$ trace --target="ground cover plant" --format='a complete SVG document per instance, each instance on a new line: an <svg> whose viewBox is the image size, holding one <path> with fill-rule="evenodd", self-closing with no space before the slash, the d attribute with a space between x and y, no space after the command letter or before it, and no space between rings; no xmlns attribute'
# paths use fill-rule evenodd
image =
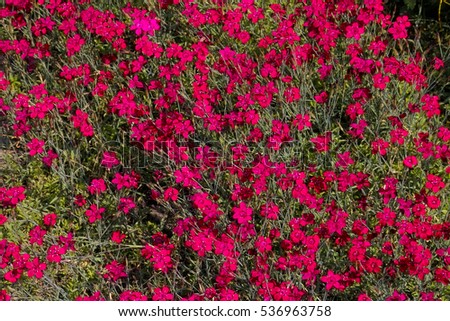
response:
<svg viewBox="0 0 450 321"><path fill-rule="evenodd" d="M0 12L0 113L3 135L0 169L0 300L445 300L450 299L450 201L449 98L436 95L436 83L444 87L449 54L437 41L434 48L420 48L408 16L392 17L384 11L382 0L218 1L167 0L151 1L122 1L6 0Z"/></svg>

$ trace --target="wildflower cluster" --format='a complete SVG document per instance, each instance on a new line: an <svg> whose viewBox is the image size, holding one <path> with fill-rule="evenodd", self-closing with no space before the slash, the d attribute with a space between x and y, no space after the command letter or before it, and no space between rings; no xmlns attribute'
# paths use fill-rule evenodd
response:
<svg viewBox="0 0 450 321"><path fill-rule="evenodd" d="M48 299L99 300L422 300L449 299L450 269L450 223L449 219L450 133L447 120L450 108L428 89L448 61L423 55L409 39L411 23L406 15L394 18L384 12L382 0L303 0L269 4L255 0L223 1L159 1L140 7L140 1L118 1L113 8L104 7L103 1L9 0L0 10L0 20L9 30L0 34L0 68L0 117L5 119L21 153L18 167L12 167L0 190L0 299L23 299L31 293Z"/></svg>

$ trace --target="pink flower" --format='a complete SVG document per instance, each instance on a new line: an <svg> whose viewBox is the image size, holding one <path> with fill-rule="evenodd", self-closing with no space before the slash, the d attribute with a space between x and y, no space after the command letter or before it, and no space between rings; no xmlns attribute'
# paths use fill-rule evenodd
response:
<svg viewBox="0 0 450 321"><path fill-rule="evenodd" d="M316 137L310 139L310 140L315 146L316 151L319 152L325 152L329 150L329 143L331 142L332 136L331 132L326 132L326 134L324 135L320 135Z"/></svg>
<svg viewBox="0 0 450 321"><path fill-rule="evenodd" d="M74 128L80 128L80 130L83 136L89 137L94 135L93 128L88 122L89 114L79 109L77 110L76 110L75 114L71 119L73 123Z"/></svg>
<svg viewBox="0 0 450 321"><path fill-rule="evenodd" d="M125 265L120 263L115 260L105 266L105 268L108 272L103 274L104 278L109 280L116 281L120 278L122 278L127 277L127 273L125 271Z"/></svg>
<svg viewBox="0 0 450 321"><path fill-rule="evenodd" d="M388 241L383 243L383 248L382 246L381 250L384 254L391 255L395 252L393 250L392 243Z"/></svg>
<svg viewBox="0 0 450 321"><path fill-rule="evenodd" d="M435 57L434 60L434 64L433 66L435 70L439 70L443 68L444 66L444 61L437 57Z"/></svg>
<svg viewBox="0 0 450 321"><path fill-rule="evenodd" d="M186 246L192 248L200 257L204 257L208 253L212 251L215 238L211 231L207 229L203 229L200 233L193 230L190 231L190 237L185 243Z"/></svg>
<svg viewBox="0 0 450 321"><path fill-rule="evenodd" d="M323 282L326 283L326 290L330 290L334 288L335 288L341 291L345 289L345 287L339 282L342 280L342 276L334 273L332 270L328 270L328 272L326 276L323 276L319 279Z"/></svg>
<svg viewBox="0 0 450 321"><path fill-rule="evenodd" d="M177 183L182 183L184 187L191 187L195 188L200 189L201 187L197 181L197 180L201 178L201 176L197 169L192 169L186 166L184 166L179 170L175 171L174 174Z"/></svg>
<svg viewBox="0 0 450 321"><path fill-rule="evenodd" d="M170 291L169 287L165 286L163 286L163 287L155 289L152 298L153 301L170 301L174 299L173 293L172 295L170 292Z"/></svg>
<svg viewBox="0 0 450 321"><path fill-rule="evenodd" d="M407 296L405 294L401 293L400 293L396 290L394 290L393 294L385 299L387 300L385 301L405 301L407 300Z"/></svg>
<svg viewBox="0 0 450 321"><path fill-rule="evenodd" d="M66 35L67 35L71 32L77 32L76 21L74 18L70 18L66 20L63 20L58 28L60 30Z"/></svg>
<svg viewBox="0 0 450 321"><path fill-rule="evenodd" d="M381 268L383 264L381 260L377 258L373 257L370 258L364 262L364 266L367 272L370 273L377 273L381 272Z"/></svg>
<svg viewBox="0 0 450 321"><path fill-rule="evenodd" d="M443 126L442 126L438 128L440 129L439 130L437 134L437 137L441 139L445 142L446 142L450 141L450 129Z"/></svg>
<svg viewBox="0 0 450 321"><path fill-rule="evenodd" d="M58 246L59 245L53 245L48 248L46 257L49 262L53 262L57 263L61 262L61 256L65 254L67 250L66 249L66 248Z"/></svg>
<svg viewBox="0 0 450 321"><path fill-rule="evenodd" d="M51 167L52 167L53 161L58 158L58 154L52 150L50 150L47 152L47 156L44 157L43 156L42 161L46 166Z"/></svg>
<svg viewBox="0 0 450 321"><path fill-rule="evenodd" d="M439 101L439 97L435 95L434 96L432 95L426 94L420 99L423 104L422 108L421 106L422 111L426 112L427 117L431 118L435 115L437 116L441 114Z"/></svg>
<svg viewBox="0 0 450 321"><path fill-rule="evenodd" d="M55 225L56 223L57 215L54 213L50 213L46 215L45 215L43 219L44 225L45 225L50 227Z"/></svg>
<svg viewBox="0 0 450 321"><path fill-rule="evenodd" d="M234 291L232 289L222 288L220 291L219 296L219 300L222 301L238 301L239 299L239 295Z"/></svg>
<svg viewBox="0 0 450 321"><path fill-rule="evenodd" d="M8 189L0 187L0 205L1 205L5 207L14 207L25 199L25 188L21 186L17 186Z"/></svg>
<svg viewBox="0 0 450 321"><path fill-rule="evenodd" d="M399 16L393 24L391 28L388 29L388 32L392 35L394 39L406 39L408 35L407 30L407 28L411 26L411 24L407 16Z"/></svg>
<svg viewBox="0 0 450 321"><path fill-rule="evenodd" d="M34 276L35 277L38 279L39 279L43 277L43 272L46 268L47 267L46 263L41 263L38 258L34 258L32 261L28 261L26 264L26 267L28 270L27 274L30 278Z"/></svg>
<svg viewBox="0 0 450 321"><path fill-rule="evenodd" d="M287 102L289 103L297 101L301 98L300 89L296 87L287 87L284 91L284 97L286 101Z"/></svg>
<svg viewBox="0 0 450 321"><path fill-rule="evenodd" d="M46 143L42 140L38 140L37 138L33 138L32 141L27 144L28 147L30 151L29 150L29 155L32 156L33 156L37 154L41 154L44 152L43 147L45 144Z"/></svg>
<svg viewBox="0 0 450 321"><path fill-rule="evenodd" d="M5 77L3 72L1 70L0 73L0 90L5 90L9 87L10 83L10 81ZM0 110L2 111L6 111L10 109L10 107L4 104L4 102L3 98L0 98Z"/></svg>
<svg viewBox="0 0 450 321"><path fill-rule="evenodd" d="M373 154L377 154L378 153L382 156L386 155L387 153L387 148L389 147L390 143L380 138L379 138L375 140L374 140L371 145L372 149L371 153Z"/></svg>
<svg viewBox="0 0 450 321"><path fill-rule="evenodd" d="M159 30L160 28L159 22L155 19L147 17L142 17L133 20L133 23L129 30L135 30L136 35L140 36L143 34L150 34L148 35L153 36L155 35L155 31Z"/></svg>
<svg viewBox="0 0 450 321"><path fill-rule="evenodd" d="M367 9L376 14L380 14L384 9L383 2L383 0L364 0L364 4Z"/></svg>
<svg viewBox="0 0 450 321"><path fill-rule="evenodd" d="M9 282L14 283L18 281L22 275L23 271L22 269L13 269L4 274L4 279Z"/></svg>
<svg viewBox="0 0 450 321"><path fill-rule="evenodd" d="M81 38L79 34L75 34L75 35L67 40L67 56L70 57L72 56L76 53L80 51L82 46L84 45L85 41L83 38Z"/></svg>
<svg viewBox="0 0 450 321"><path fill-rule="evenodd" d="M267 203L262 205L261 208L261 213L260 211L261 216L265 217L268 219L274 220L278 219L279 211L279 207L275 204L273 202L269 202Z"/></svg>
<svg viewBox="0 0 450 321"><path fill-rule="evenodd" d="M157 233L152 236L152 241L153 245L147 243L141 251L142 256L153 264L154 269L161 272L166 273L173 268L174 264L171 257L171 254L175 246L169 242L167 236L161 233Z"/></svg>
<svg viewBox="0 0 450 321"><path fill-rule="evenodd" d="M440 199L437 197L433 195L430 195L426 197L427 206L432 209L436 209L440 207Z"/></svg>
<svg viewBox="0 0 450 321"><path fill-rule="evenodd" d="M377 89L383 90L386 88L386 84L390 82L390 80L389 76L383 76L383 74L379 73L378 73L373 76L373 84L374 88L379 88Z"/></svg>
<svg viewBox="0 0 450 321"><path fill-rule="evenodd" d="M411 168L415 167L418 163L418 161L416 157L414 156L407 156L403 161L403 163L406 167Z"/></svg>
<svg viewBox="0 0 450 321"><path fill-rule="evenodd" d="M251 38L249 33L246 31L242 31L238 34L237 38L238 36L239 41L240 41L244 44L246 44L250 39Z"/></svg>
<svg viewBox="0 0 450 321"><path fill-rule="evenodd" d="M117 189L119 190L123 188L131 189L133 188L137 188L138 186L139 175L133 171L129 174L124 174L116 173L115 177L112 181L113 184L115 184Z"/></svg>
<svg viewBox="0 0 450 321"><path fill-rule="evenodd" d="M365 293L363 293L359 295L357 299L359 301L372 301L372 299Z"/></svg>
<svg viewBox="0 0 450 321"><path fill-rule="evenodd" d="M387 42L385 41L380 40L380 39L378 36L375 41L371 42L370 46L369 44L369 49L372 50L375 55L379 55L379 54L384 52L385 51L387 46Z"/></svg>
<svg viewBox="0 0 450 321"><path fill-rule="evenodd" d="M328 100L328 93L325 91L324 91L320 93L319 94L314 96L315 101L319 104L325 104Z"/></svg>
<svg viewBox="0 0 450 321"><path fill-rule="evenodd" d="M271 239L267 237L259 236L255 242L255 247L259 253L270 252L272 249L272 241Z"/></svg>
<svg viewBox="0 0 450 321"><path fill-rule="evenodd" d="M93 126L88 123L87 122L82 124L81 124L80 128L80 132L81 132L83 136L88 137L90 137L94 135Z"/></svg>
<svg viewBox="0 0 450 321"><path fill-rule="evenodd" d="M396 217L396 213L387 207L383 209L383 212L378 212L376 215L380 222L380 225L384 225L393 226L395 222Z"/></svg>
<svg viewBox="0 0 450 321"><path fill-rule="evenodd" d="M85 215L88 217L89 223L93 223L97 221L102 219L102 215L105 211L105 208L98 208L97 205L93 204L92 204L88 210L86 210Z"/></svg>
<svg viewBox="0 0 450 321"><path fill-rule="evenodd" d="M345 28L345 34L346 38L354 38L355 40L359 40L364 32L364 26L361 24L357 22L355 22Z"/></svg>
<svg viewBox="0 0 450 321"><path fill-rule="evenodd" d="M233 218L236 219L239 224L243 224L247 223L252 220L252 216L253 212L252 208L247 206L244 202L240 202L239 206L237 207L233 207L232 212L233 210Z"/></svg>
<svg viewBox="0 0 450 321"><path fill-rule="evenodd" d="M431 292L422 292L420 293L421 297L421 301L440 301L440 300L435 298L435 293Z"/></svg>
<svg viewBox="0 0 450 321"><path fill-rule="evenodd" d="M86 203L87 202L85 198L81 194L77 194L74 199L74 204L80 207L83 207Z"/></svg>
<svg viewBox="0 0 450 321"><path fill-rule="evenodd" d="M11 298L6 291L7 290L0 290L0 301L10 301Z"/></svg>
<svg viewBox="0 0 450 321"><path fill-rule="evenodd" d="M143 295L141 292L136 291L126 290L120 294L119 299L121 301L147 301L147 296Z"/></svg>
<svg viewBox="0 0 450 321"><path fill-rule="evenodd" d="M66 236L63 235L59 236L59 241L58 243L63 246L63 247L66 251L68 250L75 251L75 242L73 238L73 233L69 232Z"/></svg>
<svg viewBox="0 0 450 321"><path fill-rule="evenodd" d="M31 94L35 96L37 100L38 100L42 97L47 95L48 93L46 89L45 88L45 84L39 84L41 85L36 85L32 87L32 89L28 92Z"/></svg>
<svg viewBox="0 0 450 321"><path fill-rule="evenodd" d="M174 201L177 201L179 192L178 191L178 190L172 187L169 187L164 193L164 198L166 201L170 200Z"/></svg>
<svg viewBox="0 0 450 321"><path fill-rule="evenodd" d="M425 189L426 188L430 190L434 193L438 193L439 191L445 187L445 183L443 181L441 177L432 174L428 174L427 176L427 180L425 185Z"/></svg>
<svg viewBox="0 0 450 321"><path fill-rule="evenodd" d="M122 243L122 241L126 238L126 234L124 234L119 231L114 231L111 236L111 241L118 244Z"/></svg>
<svg viewBox="0 0 450 321"><path fill-rule="evenodd" d="M107 190L106 189L105 181L101 178L99 179L93 179L91 182L90 186L88 186L88 190L91 195L97 194L97 195L102 193Z"/></svg>
<svg viewBox="0 0 450 321"><path fill-rule="evenodd" d="M47 232L48 231L44 230L39 226L35 226L34 228L29 231L29 240L30 244L34 244L35 243L39 245L43 245L43 239Z"/></svg>
<svg viewBox="0 0 450 321"><path fill-rule="evenodd" d="M132 198L121 198L118 206L118 210L124 212L122 213L128 214L132 209L136 207L136 205L133 200Z"/></svg>
<svg viewBox="0 0 450 321"><path fill-rule="evenodd" d="M348 151L337 155L338 160L335 165L336 165L336 167L346 168L350 165L354 164L354 160L351 157L349 152Z"/></svg>
<svg viewBox="0 0 450 321"><path fill-rule="evenodd" d="M44 18L40 18L35 21L31 28L31 30L36 37L39 37L43 35L47 34L47 31L51 31L56 23L52 20L50 16L48 16Z"/></svg>
<svg viewBox="0 0 450 321"><path fill-rule="evenodd" d="M117 158L117 156L115 152L113 152L105 151L102 158L101 165L107 167L107 168L111 168L116 166L120 164L120 162Z"/></svg>
<svg viewBox="0 0 450 321"><path fill-rule="evenodd" d="M311 128L312 125L310 121L310 117L309 114L298 114L293 121L292 124L297 127L298 130L301 131L306 127Z"/></svg>

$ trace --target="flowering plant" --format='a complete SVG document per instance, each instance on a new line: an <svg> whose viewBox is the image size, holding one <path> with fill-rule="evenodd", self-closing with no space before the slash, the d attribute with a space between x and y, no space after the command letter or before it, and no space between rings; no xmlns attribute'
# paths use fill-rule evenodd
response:
<svg viewBox="0 0 450 321"><path fill-rule="evenodd" d="M0 185L0 299L107 300L442 300L450 299L450 232L449 209L450 149L449 108L430 86L444 71L450 57L425 55L410 37L412 24L407 16L392 17L384 11L382 0L303 0L266 4L252 0L228 1L157 1L142 7L139 1L117 1L111 9L104 1L8 0L0 10L0 19L7 28L1 32L0 114L17 145L16 155Z"/></svg>

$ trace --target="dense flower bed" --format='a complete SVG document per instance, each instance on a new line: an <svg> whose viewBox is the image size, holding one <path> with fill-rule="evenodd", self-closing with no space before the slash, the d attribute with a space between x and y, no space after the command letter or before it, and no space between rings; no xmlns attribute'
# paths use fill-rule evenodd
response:
<svg viewBox="0 0 450 321"><path fill-rule="evenodd" d="M429 88L444 69L448 57L424 55L411 36L408 16L392 17L384 12L382 0L217 1L120 1L8 0L0 10L0 115L11 133L10 148L15 150L0 181L0 299L105 300L442 300L450 299L449 140L449 109Z"/></svg>

